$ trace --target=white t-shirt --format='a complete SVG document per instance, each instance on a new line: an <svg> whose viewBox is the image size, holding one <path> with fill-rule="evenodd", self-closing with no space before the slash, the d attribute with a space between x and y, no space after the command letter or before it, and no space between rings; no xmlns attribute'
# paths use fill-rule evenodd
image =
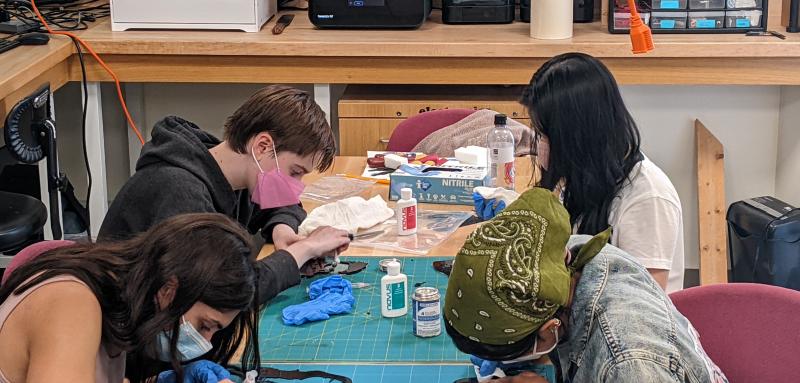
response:
<svg viewBox="0 0 800 383"><path fill-rule="evenodd" d="M679 196L672 183L663 171L646 157L634 167L624 185L612 203L609 215L609 225L614 229L610 243L638 259L641 264L647 268L654 269L669 270L666 292L669 293L683 289L684 265L684 246L682 212Z"/></svg>

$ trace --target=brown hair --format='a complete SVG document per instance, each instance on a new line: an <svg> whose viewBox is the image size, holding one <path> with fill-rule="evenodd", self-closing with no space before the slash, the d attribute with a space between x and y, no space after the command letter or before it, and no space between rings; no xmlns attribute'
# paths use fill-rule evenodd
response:
<svg viewBox="0 0 800 383"><path fill-rule="evenodd" d="M45 252L14 271L0 289L0 303L13 294L20 294L37 284L59 275L72 275L86 284L94 293L102 309L102 338L104 343L128 352L129 365L127 375L133 383L142 381L160 372L153 369L157 335L166 328L179 329L181 316L198 301L220 311L240 311L229 326L215 333L211 341L214 348L202 358L226 365L243 341L248 340L242 367L251 368L259 364L257 340L256 275L253 256L255 251L250 235L236 222L222 214L201 213L179 215L163 221L132 239L118 242L82 243ZM155 297L160 288L172 277L178 280L174 298L165 310L156 308ZM183 381L182 370L177 357L177 337L171 337L171 364L178 374L178 381Z"/></svg>
<svg viewBox="0 0 800 383"><path fill-rule="evenodd" d="M336 149L334 134L326 119L325 113L307 92L292 87L281 85L270 85L256 92L225 121L224 138L237 153L244 153L248 152L247 142L256 135L262 132L270 133L275 143L275 151L288 151L301 156L312 155L319 157L315 159L317 171L326 171L332 164Z"/></svg>

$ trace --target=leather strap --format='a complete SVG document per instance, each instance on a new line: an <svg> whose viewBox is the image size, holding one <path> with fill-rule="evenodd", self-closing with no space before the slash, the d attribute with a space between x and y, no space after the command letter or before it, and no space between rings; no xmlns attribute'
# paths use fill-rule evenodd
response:
<svg viewBox="0 0 800 383"><path fill-rule="evenodd" d="M260 368L258 378L257 377L259 383L270 383L268 379L272 378L288 380L302 380L314 378L322 378L343 383L352 383L351 379L347 377L328 373L323 371L311 371L289 370L281 370L273 368Z"/></svg>

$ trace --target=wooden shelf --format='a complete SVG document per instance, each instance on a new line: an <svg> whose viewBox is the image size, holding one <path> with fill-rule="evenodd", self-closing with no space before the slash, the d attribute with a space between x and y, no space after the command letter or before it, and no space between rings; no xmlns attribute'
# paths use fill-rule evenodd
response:
<svg viewBox="0 0 800 383"><path fill-rule="evenodd" d="M461 58L547 58L566 52L580 52L603 58L633 58L628 35L611 35L601 23L575 24L573 38L565 40L537 40L529 37L529 24L518 22L511 24L483 25L447 25L442 23L438 11L434 11L431 17L421 28L414 30L318 30L311 24L305 12L297 12L293 22L282 35L272 35L270 31L275 21L275 17L258 33L227 31L140 31L110 32L110 21L106 20L81 34L99 53L133 55L262 56L348 57ZM772 37L749 37L738 35L654 35L656 50L640 57L654 58L769 57L800 57L800 36L789 35L785 41Z"/></svg>

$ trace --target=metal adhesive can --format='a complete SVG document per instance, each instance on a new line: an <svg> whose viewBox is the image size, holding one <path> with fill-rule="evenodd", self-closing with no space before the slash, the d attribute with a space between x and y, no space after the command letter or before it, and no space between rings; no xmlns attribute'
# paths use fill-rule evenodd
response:
<svg viewBox="0 0 800 383"><path fill-rule="evenodd" d="M412 298L413 312L413 334L419 337L434 337L440 335L442 331L441 320L440 295L438 289L431 287L420 287L416 289Z"/></svg>

